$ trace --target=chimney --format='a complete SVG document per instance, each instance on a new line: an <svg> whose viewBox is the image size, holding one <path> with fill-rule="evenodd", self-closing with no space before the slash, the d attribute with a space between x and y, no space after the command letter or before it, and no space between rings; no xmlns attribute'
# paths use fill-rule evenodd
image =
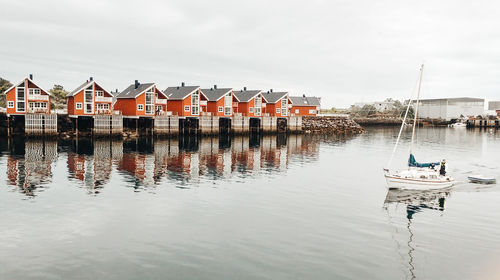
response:
<svg viewBox="0 0 500 280"><path fill-rule="evenodd" d="M243 91L246 91L248 89L245 87L244 86Z"/></svg>
<svg viewBox="0 0 500 280"><path fill-rule="evenodd" d="M115 89L115 92L118 93L118 89Z"/></svg>
<svg viewBox="0 0 500 280"><path fill-rule="evenodd" d="M307 97L305 96L307 95L303 94L303 98Z"/></svg>
<svg viewBox="0 0 500 280"><path fill-rule="evenodd" d="M271 94L273 91L273 89L270 89Z"/></svg>
<svg viewBox="0 0 500 280"><path fill-rule="evenodd" d="M217 85L214 85L214 89L217 89Z"/></svg>
<svg viewBox="0 0 500 280"><path fill-rule="evenodd" d="M33 74L29 74L29 79L32 80L33 80Z"/></svg>
<svg viewBox="0 0 500 280"><path fill-rule="evenodd" d="M135 80L135 89L137 89L138 88L140 83L139 82L138 80Z"/></svg>
<svg viewBox="0 0 500 280"><path fill-rule="evenodd" d="M90 77L89 80L92 81L93 81L93 77Z"/></svg>
<svg viewBox="0 0 500 280"><path fill-rule="evenodd" d="M185 86L185 82L182 82L181 85L181 87L184 87Z"/></svg>

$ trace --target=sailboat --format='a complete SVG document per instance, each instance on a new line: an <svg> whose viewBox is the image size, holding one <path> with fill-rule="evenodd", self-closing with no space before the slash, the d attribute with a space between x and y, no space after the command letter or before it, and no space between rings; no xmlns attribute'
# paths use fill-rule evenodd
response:
<svg viewBox="0 0 500 280"><path fill-rule="evenodd" d="M425 163L421 163L417 162L413 153L413 148L417 126L417 121L420 97L420 94L424 65L422 65L420 71L417 97L416 101L414 118L412 130L412 135L407 169L391 172L388 167L384 169L387 186L390 189L428 190L443 188L447 188L453 186L454 182L453 177L440 175L438 169L441 162ZM399 134L388 165L389 167L398 145L404 125L405 125L411 103L410 101L407 108Z"/></svg>

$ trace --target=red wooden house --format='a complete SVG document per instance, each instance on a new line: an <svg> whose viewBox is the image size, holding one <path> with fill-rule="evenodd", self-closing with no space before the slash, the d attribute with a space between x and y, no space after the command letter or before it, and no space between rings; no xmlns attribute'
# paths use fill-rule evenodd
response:
<svg viewBox="0 0 500 280"><path fill-rule="evenodd" d="M209 89L201 89L201 100L200 102L201 112L206 112L210 113L214 116L224 117L228 117L232 116L233 90L230 88L218 88L215 84L214 87Z"/></svg>
<svg viewBox="0 0 500 280"><path fill-rule="evenodd" d="M302 97L298 96L293 96L289 97L291 107L290 112L291 115L300 116L315 116L319 113L320 109L320 97L306 97L304 94Z"/></svg>
<svg viewBox="0 0 500 280"><path fill-rule="evenodd" d="M175 115L183 117L190 117L195 116L195 117L200 115L200 106L201 90L199 86L186 86L183 82L180 87L168 87L164 92L168 98L168 111L170 111Z"/></svg>
<svg viewBox="0 0 500 280"><path fill-rule="evenodd" d="M6 96L7 114L8 116L13 115L23 115L27 113L43 113L50 114L50 93L37 86L33 81L33 77L31 74L29 77L11 87L5 91Z"/></svg>
<svg viewBox="0 0 500 280"><path fill-rule="evenodd" d="M157 87L154 83L141 84L136 80L134 84L131 85L115 96L116 100L112 109L120 111L124 117L152 117L156 115L160 115L165 113L167 109L167 96L160 90Z"/></svg>
<svg viewBox="0 0 500 280"><path fill-rule="evenodd" d="M233 105L233 113L240 113L244 116L254 117L258 117L262 116L262 95L263 91L259 90L247 90L246 87L242 90L234 92Z"/></svg>
<svg viewBox="0 0 500 280"><path fill-rule="evenodd" d="M266 115L278 117L288 117L288 92L274 92L271 90L268 92L263 94L263 99L264 103L263 112Z"/></svg>
<svg viewBox="0 0 500 280"><path fill-rule="evenodd" d="M112 101L113 103L113 95L106 90L94 81L92 77L67 95L67 109L68 115L72 117L81 116L90 116L98 114L111 114L113 110Z"/></svg>

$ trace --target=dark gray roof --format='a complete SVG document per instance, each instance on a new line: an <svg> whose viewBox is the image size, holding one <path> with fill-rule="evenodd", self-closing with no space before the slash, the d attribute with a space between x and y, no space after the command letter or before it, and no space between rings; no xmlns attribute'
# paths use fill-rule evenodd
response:
<svg viewBox="0 0 500 280"><path fill-rule="evenodd" d="M249 101L263 91L259 90L248 90L246 91L236 91L234 92L234 96L236 97L239 102L249 102Z"/></svg>
<svg viewBox="0 0 500 280"><path fill-rule="evenodd" d="M207 99L207 101L217 101L228 93L233 89L231 88L219 88L215 89L211 88L209 89L201 89L202 92Z"/></svg>
<svg viewBox="0 0 500 280"><path fill-rule="evenodd" d="M181 100L185 99L188 95L192 93L196 90L200 88L199 86L181 86L177 87L168 87L164 92L168 99L171 100Z"/></svg>
<svg viewBox="0 0 500 280"><path fill-rule="evenodd" d="M132 84L124 90L117 95L113 95L117 97L118 99L123 98L135 98L150 87L154 85L154 83L146 83L144 84L139 84L138 88L136 90L135 85L136 84Z"/></svg>
<svg viewBox="0 0 500 280"><path fill-rule="evenodd" d="M77 93L91 85L91 84L95 82L93 81L88 81L88 80L85 82L70 93L66 96L68 97L73 96Z"/></svg>
<svg viewBox="0 0 500 280"><path fill-rule="evenodd" d="M269 103L273 104L277 102L287 95L289 93L287 92L268 92L263 94L263 97L267 103Z"/></svg>
<svg viewBox="0 0 500 280"><path fill-rule="evenodd" d="M316 97L312 97L294 96L290 96L289 98L294 106L320 106L320 98Z"/></svg>

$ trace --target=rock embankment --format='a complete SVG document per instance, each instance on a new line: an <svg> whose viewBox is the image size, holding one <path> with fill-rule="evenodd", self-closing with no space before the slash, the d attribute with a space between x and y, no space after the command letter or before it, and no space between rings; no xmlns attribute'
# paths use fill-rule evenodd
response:
<svg viewBox="0 0 500 280"><path fill-rule="evenodd" d="M349 117L327 116L317 116L313 117L311 116L307 116L302 118L302 128L303 132L308 133L357 133L361 133L365 130L357 123Z"/></svg>

